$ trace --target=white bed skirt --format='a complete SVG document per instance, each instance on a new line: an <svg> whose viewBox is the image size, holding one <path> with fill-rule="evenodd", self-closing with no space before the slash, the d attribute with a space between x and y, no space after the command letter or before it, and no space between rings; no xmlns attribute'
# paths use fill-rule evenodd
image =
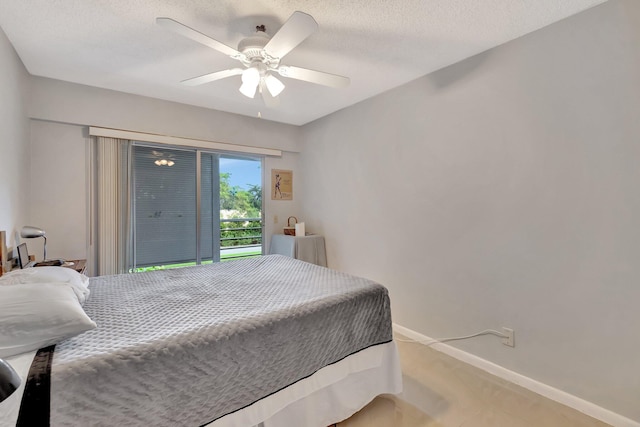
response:
<svg viewBox="0 0 640 427"><path fill-rule="evenodd" d="M243 409L221 418L207 425L207 427L245 427L249 426L270 427L324 427L345 420L360 410L377 396L383 394L399 394L402 390L402 377L399 357L395 341L368 348L320 370L308 377Z"/></svg>
<svg viewBox="0 0 640 427"><path fill-rule="evenodd" d="M270 427L325 427L348 418L365 406L379 394L396 394L402 392L402 378L399 357L395 341L363 350L336 363L321 369L312 375L243 409L223 417L207 425L207 427L245 427L249 426ZM15 426L26 379L31 362L36 351L6 359L24 380L18 390L0 405L0 427L10 427Z"/></svg>

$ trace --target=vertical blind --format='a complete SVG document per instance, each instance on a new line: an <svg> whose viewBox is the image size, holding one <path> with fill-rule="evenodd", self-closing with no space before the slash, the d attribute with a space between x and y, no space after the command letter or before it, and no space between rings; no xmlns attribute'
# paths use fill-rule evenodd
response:
<svg viewBox="0 0 640 427"><path fill-rule="evenodd" d="M128 219L128 159L129 141L114 138L98 137L96 141L96 157L97 161L96 192L97 220L95 225L92 221L92 234L97 235L97 266L96 270L99 275L122 273L127 270Z"/></svg>

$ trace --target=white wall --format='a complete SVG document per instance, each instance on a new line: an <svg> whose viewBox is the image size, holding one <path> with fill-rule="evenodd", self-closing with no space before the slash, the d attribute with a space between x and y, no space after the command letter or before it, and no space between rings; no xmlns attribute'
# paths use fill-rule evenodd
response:
<svg viewBox="0 0 640 427"><path fill-rule="evenodd" d="M29 124L27 114L27 103L29 87L28 82L29 77L22 63L2 30L0 29L0 179L0 230L7 231L7 245L11 247L15 246L15 235L29 218L28 192L29 186Z"/></svg>
<svg viewBox="0 0 640 427"><path fill-rule="evenodd" d="M615 0L305 126L299 169L304 170L303 217L326 236L329 266L376 280L390 288L395 322L431 337L466 335L486 328L510 327L516 330L516 348L503 347L498 338L489 336L452 344L459 348L640 422L640 309L640 48L640 1Z"/></svg>
<svg viewBox="0 0 640 427"><path fill-rule="evenodd" d="M87 258L89 241L89 172L88 165L90 160L88 126L98 126L213 141L286 150L281 158L267 158L265 162L265 187L270 186L270 168L297 169L300 128L202 108L43 78L33 77L29 113L32 119L31 194L32 223L45 229L48 237L47 249L49 258ZM271 232L282 232L283 217L299 214L297 198L289 202L273 201L265 197L265 242L267 250ZM42 239L29 240L29 248L38 258L42 258ZM273 219L277 214L280 223L274 224Z"/></svg>
<svg viewBox="0 0 640 427"><path fill-rule="evenodd" d="M298 127L183 104L39 77L34 77L32 95L29 112L31 118L56 122L95 126L228 143L279 149L294 152L300 151L298 146L300 131Z"/></svg>
<svg viewBox="0 0 640 427"><path fill-rule="evenodd" d="M47 236L47 258L86 259L88 246L88 213L87 188L89 176L88 160L89 150L89 138L85 127L81 126L32 120L31 125L32 152L30 157L31 167L31 186L30 190L31 224L45 229ZM30 252L39 260L43 258L43 239L27 240Z"/></svg>

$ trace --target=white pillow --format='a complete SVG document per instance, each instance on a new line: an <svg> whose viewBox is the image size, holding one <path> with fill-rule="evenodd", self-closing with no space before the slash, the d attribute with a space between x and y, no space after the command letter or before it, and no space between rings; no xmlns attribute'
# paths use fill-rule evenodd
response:
<svg viewBox="0 0 640 427"><path fill-rule="evenodd" d="M81 307L74 291L69 283L37 283L0 286L0 357L7 357L48 346L96 327L95 323L88 317Z"/></svg>
<svg viewBox="0 0 640 427"><path fill-rule="evenodd" d="M11 271L0 277L0 285L22 284L33 283L43 283L66 282L71 285L80 303L83 305L89 293L88 285L90 281L88 277L70 268L53 266L45 266L43 267L35 267Z"/></svg>

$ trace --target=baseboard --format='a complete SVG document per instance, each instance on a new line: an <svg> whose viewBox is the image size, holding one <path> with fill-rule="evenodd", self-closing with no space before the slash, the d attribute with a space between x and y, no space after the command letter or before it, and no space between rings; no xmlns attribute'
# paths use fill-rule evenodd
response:
<svg viewBox="0 0 640 427"><path fill-rule="evenodd" d="M480 369L502 379L518 385L540 395L583 413L591 417L616 427L640 427L640 423L568 393L512 371L494 363L441 342L430 345L432 348L470 365ZM433 339L407 328L394 323L393 327L394 331L411 339L419 341L433 341Z"/></svg>

